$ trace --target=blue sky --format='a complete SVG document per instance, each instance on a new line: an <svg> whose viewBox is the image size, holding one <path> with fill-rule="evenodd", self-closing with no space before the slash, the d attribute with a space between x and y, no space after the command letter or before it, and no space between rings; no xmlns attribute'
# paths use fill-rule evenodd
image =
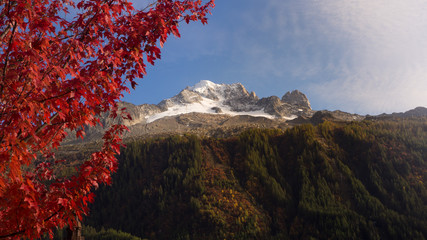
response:
<svg viewBox="0 0 427 240"><path fill-rule="evenodd" d="M148 75L139 81L139 85L130 95L126 94L123 100L136 104L151 103L157 104L163 99L171 97L187 86L192 86L201 80L210 80L217 83L241 83L250 91L254 91L260 97L275 95L280 97L288 91L298 89L306 94L315 110L340 110L363 114L375 114L405 111L418 106L427 106L427 0L293 0L216 0L216 6L209 18L209 24L204 26L199 23L184 24L180 26L181 38L171 37L162 50L162 59L148 69ZM142 7L146 1L138 1L136 7Z"/></svg>

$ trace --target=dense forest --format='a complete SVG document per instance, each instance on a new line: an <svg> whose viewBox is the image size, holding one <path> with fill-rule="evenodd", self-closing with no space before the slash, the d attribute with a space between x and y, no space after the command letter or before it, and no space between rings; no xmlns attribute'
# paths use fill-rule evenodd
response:
<svg viewBox="0 0 427 240"><path fill-rule="evenodd" d="M94 227L93 232L111 228L132 234L144 239L427 239L427 118L413 118L382 121L367 121L348 123L325 122L316 126L310 125L297 126L286 130L256 129L246 131L238 136L226 139L204 138L188 135L137 141L128 144L119 157L120 166L111 186L100 188L85 224Z"/></svg>

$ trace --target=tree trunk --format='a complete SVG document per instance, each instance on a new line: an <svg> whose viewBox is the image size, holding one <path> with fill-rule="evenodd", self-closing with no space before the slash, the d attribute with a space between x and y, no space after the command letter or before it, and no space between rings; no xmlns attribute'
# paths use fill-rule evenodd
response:
<svg viewBox="0 0 427 240"><path fill-rule="evenodd" d="M72 229L69 227L67 227L66 231L66 235L64 240L84 240L84 238L81 234L82 227L81 223L77 218L77 223L75 227Z"/></svg>

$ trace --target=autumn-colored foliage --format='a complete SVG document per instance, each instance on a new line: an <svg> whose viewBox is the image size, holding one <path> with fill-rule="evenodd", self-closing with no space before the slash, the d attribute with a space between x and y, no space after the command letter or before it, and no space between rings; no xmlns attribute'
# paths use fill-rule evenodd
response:
<svg viewBox="0 0 427 240"><path fill-rule="evenodd" d="M67 224L73 225L76 218L87 212L87 204L93 197L91 190L99 184L110 182L110 173L118 168L114 155L119 153L120 135L126 128L117 124L105 133L103 148L82 164L76 175L66 179L57 179L52 172L53 161L38 161L37 158L52 159L52 150L57 147L70 131L76 132L77 137L84 137L84 126L100 123L96 116L109 110L114 118L120 113L117 102L129 85L134 87L137 79L145 75L146 63L154 64L155 60L160 58L160 49L171 34L179 37L178 26L180 22L201 21L204 25L207 20L206 15L214 5L214 1L188 0L158 0L141 10L134 9L129 0L83 0L75 2L71 0L0 0L0 217L0 238L14 239L23 237L36 238L56 227L62 227Z"/></svg>

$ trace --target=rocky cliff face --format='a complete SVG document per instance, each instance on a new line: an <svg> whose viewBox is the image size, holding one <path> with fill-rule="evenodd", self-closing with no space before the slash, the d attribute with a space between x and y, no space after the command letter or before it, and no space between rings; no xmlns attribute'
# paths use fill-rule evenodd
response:
<svg viewBox="0 0 427 240"><path fill-rule="evenodd" d="M309 101L305 94L304 94L297 90L295 90L291 92L288 92L284 95L283 96L281 100L284 102L294 105L300 106L309 109L311 109L311 106Z"/></svg>

